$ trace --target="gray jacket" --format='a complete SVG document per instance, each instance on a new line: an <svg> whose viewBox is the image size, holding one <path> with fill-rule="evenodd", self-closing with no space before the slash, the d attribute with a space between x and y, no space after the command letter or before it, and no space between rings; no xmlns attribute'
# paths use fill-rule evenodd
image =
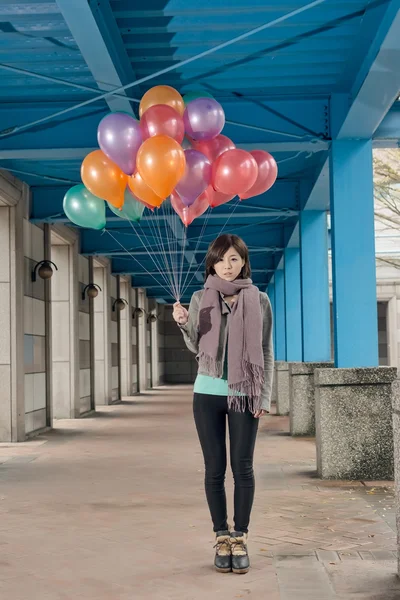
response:
<svg viewBox="0 0 400 600"><path fill-rule="evenodd" d="M270 413L274 360L272 334L272 329L273 325L271 304L266 293L260 292L260 301L263 319L263 330L262 343L264 358L264 367L265 381L262 393L262 408ZM184 340L189 350L197 355L199 351L199 338L198 334L199 312L200 303L204 290L201 290L194 293L191 300L189 308L189 318L186 325L179 325L184 337ZM230 311L221 294L221 310L222 316L217 359L222 361L225 354L224 344L226 339L227 316ZM199 374L209 375L209 373L199 370Z"/></svg>

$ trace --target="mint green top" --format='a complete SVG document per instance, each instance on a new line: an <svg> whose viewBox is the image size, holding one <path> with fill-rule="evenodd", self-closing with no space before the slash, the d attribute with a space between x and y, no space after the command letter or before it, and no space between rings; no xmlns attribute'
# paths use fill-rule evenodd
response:
<svg viewBox="0 0 400 600"><path fill-rule="evenodd" d="M228 396L228 382L226 379L218 378L214 378L210 376L202 374L198 374L195 381L194 388L194 393L213 395Z"/></svg>

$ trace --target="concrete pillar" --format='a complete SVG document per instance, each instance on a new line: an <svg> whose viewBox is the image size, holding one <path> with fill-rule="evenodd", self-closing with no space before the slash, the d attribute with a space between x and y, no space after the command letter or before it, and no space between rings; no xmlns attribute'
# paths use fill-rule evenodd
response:
<svg viewBox="0 0 400 600"><path fill-rule="evenodd" d="M94 319L95 323L94 330L95 377L95 401L96 405L107 405L112 403L111 355L111 323L110 266L107 260L101 261L96 258L94 265L94 283L100 286L102 290L94 300Z"/></svg>
<svg viewBox="0 0 400 600"><path fill-rule="evenodd" d="M138 380L139 384L139 392L143 392L149 388L150 372L149 349L147 341L148 338L147 333L148 326L147 321L147 300L145 290L138 288L138 308L142 309L142 313L138 313L137 323L138 331L138 356L139 376Z"/></svg>
<svg viewBox="0 0 400 600"><path fill-rule="evenodd" d="M0 442L19 442L25 440L24 330L24 242L23 221L25 206L28 196L28 188L17 180L11 177L0 175L0 250L1 254L0 269L0 329L1 333L0 350Z"/></svg>
<svg viewBox="0 0 400 600"><path fill-rule="evenodd" d="M121 396L121 391L120 384L121 380L120 363L120 319L121 311L117 309L115 302L121 297L120 292L119 278L112 275L110 277L110 302L111 310L109 314L109 319L111 351L111 394L112 402L116 402L120 400Z"/></svg>
<svg viewBox="0 0 400 600"><path fill-rule="evenodd" d="M276 361L275 364L276 390L276 415L288 415L290 408L289 383L289 364L284 361Z"/></svg>
<svg viewBox="0 0 400 600"><path fill-rule="evenodd" d="M163 385L165 382L165 318L165 314L166 308L164 304L158 304L158 341L159 363L159 385Z"/></svg>
<svg viewBox="0 0 400 600"><path fill-rule="evenodd" d="M26 217L23 222L24 284L23 288L24 300L24 315L23 320L24 342L24 356L23 360L25 372L24 380L25 388L25 434L36 434L52 426L52 345L51 322L51 285L50 280L42 280L37 272L35 281L33 281L33 272L35 268L42 260L50 259L51 251L49 229L49 225L39 226L30 223Z"/></svg>
<svg viewBox="0 0 400 600"><path fill-rule="evenodd" d="M290 412L290 432L292 436L315 436L315 395L314 374L315 368L322 368L333 367L333 363L300 363L289 363Z"/></svg>
<svg viewBox="0 0 400 600"><path fill-rule="evenodd" d="M52 350L53 396L53 416L57 419L63 419L76 418L80 416L80 372L79 347L79 306L78 297L79 293L78 278L78 254L79 236L69 228L56 227L52 232L51 260L58 266L58 271L55 271L51 280L52 296Z"/></svg>
<svg viewBox="0 0 400 600"><path fill-rule="evenodd" d="M95 409L94 392L93 388L95 380L93 372L94 358L92 355L93 349L93 336L94 320L93 316L94 306L93 300L84 291L87 285L93 282L93 262L91 258L78 255L78 288L79 332L79 394L80 402L79 407L80 415L86 414Z"/></svg>
<svg viewBox="0 0 400 600"><path fill-rule="evenodd" d="M397 369L390 367L375 367L377 368L315 369L316 428L317 468L319 477L326 479L363 480L392 480L394 475L393 454L392 407L392 386L397 374Z"/></svg>
<svg viewBox="0 0 400 600"><path fill-rule="evenodd" d="M138 306L138 290L132 287L130 291L131 305L131 336L132 344L131 367L131 374L132 388L131 392L135 394L139 392L139 385L138 348L139 344L138 337L139 328L138 325L139 318L136 310Z"/></svg>
<svg viewBox="0 0 400 600"><path fill-rule="evenodd" d="M158 314L158 306L155 299L148 299L148 314L147 318L148 320L149 340L150 344L151 380L150 387L152 388L159 385L159 357L158 334L159 323ZM156 317L156 320L152 320L151 316Z"/></svg>
<svg viewBox="0 0 400 600"><path fill-rule="evenodd" d="M124 278L120 278L120 294L123 299L127 301L127 305L125 309L120 312L120 361L121 383L121 393L122 397L130 396L132 392L132 320L131 287L131 278L126 277Z"/></svg>

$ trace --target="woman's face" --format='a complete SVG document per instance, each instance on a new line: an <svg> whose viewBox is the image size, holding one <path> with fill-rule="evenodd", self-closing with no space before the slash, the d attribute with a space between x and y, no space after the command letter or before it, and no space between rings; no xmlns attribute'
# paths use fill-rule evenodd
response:
<svg viewBox="0 0 400 600"><path fill-rule="evenodd" d="M222 279L229 281L234 281L239 276L243 266L244 266L245 262L237 252L232 246L214 266L214 269L217 275Z"/></svg>

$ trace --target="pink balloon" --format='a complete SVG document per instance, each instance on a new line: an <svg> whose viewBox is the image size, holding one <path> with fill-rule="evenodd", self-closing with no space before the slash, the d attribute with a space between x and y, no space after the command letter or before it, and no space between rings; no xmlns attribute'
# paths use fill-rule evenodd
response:
<svg viewBox="0 0 400 600"><path fill-rule="evenodd" d="M179 195L174 190L170 196L172 207L182 220L183 224L187 227L193 222L193 220L203 214L209 207L209 201L207 191L203 192L195 201L192 205L188 206L185 205Z"/></svg>
<svg viewBox="0 0 400 600"><path fill-rule="evenodd" d="M258 173L256 181L252 187L244 193L239 195L241 199L246 199L264 193L273 186L277 178L278 168L276 161L268 152L260 150L255 150L250 152L256 161L258 166Z"/></svg>
<svg viewBox="0 0 400 600"><path fill-rule="evenodd" d="M247 151L240 149L232 149L225 152L219 156L212 166L212 182L215 190L224 194L231 195L242 195L253 186L257 178L258 168L257 163L253 156Z"/></svg>
<svg viewBox="0 0 400 600"><path fill-rule="evenodd" d="M187 206L191 206L194 202L207 188L211 180L211 164L205 155L198 151L193 149L188 149L183 152L185 153L186 165L185 173L176 186L175 189L182 201Z"/></svg>
<svg viewBox="0 0 400 600"><path fill-rule="evenodd" d="M227 195L217 191L211 186L209 186L206 191L209 201L210 207L214 208L221 205L226 203L234 198L236 196L231 194Z"/></svg>
<svg viewBox="0 0 400 600"><path fill-rule="evenodd" d="M168 105L159 104L161 105L154 105L147 109L142 116L140 122L140 127L143 139L144 140L157 135L166 135L174 139L180 144L182 143L185 134L183 118L175 109Z"/></svg>
<svg viewBox="0 0 400 600"><path fill-rule="evenodd" d="M221 134L210 140L206 140L198 141L192 140L192 147L201 152L212 162L213 162L223 153L228 150L235 149L234 143L227 137Z"/></svg>

